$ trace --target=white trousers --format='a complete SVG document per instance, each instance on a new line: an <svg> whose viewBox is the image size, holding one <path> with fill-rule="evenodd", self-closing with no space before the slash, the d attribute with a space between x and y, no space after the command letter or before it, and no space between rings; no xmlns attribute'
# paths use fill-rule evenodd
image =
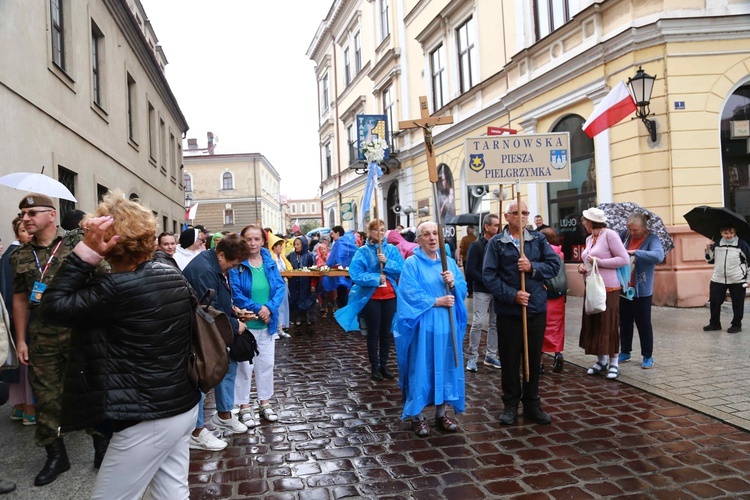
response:
<svg viewBox="0 0 750 500"><path fill-rule="evenodd" d="M141 498L147 488L151 483L151 497L156 500L163 499L188 499L189 437L194 428L198 413L198 405L182 414L167 418L142 422L113 435L98 474L91 499L126 500Z"/></svg>
<svg viewBox="0 0 750 500"><path fill-rule="evenodd" d="M274 376L273 372L275 361L275 341L267 328L262 330L248 329L256 338L259 354L253 358L253 364L246 362L239 362L235 382L235 404L249 404L252 385L251 378L254 372L258 401L269 400L274 395Z"/></svg>

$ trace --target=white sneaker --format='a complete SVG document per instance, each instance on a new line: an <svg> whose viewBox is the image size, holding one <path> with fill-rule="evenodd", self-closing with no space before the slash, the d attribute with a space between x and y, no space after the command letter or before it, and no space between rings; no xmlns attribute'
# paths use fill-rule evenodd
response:
<svg viewBox="0 0 750 500"><path fill-rule="evenodd" d="M189 448L192 449L214 451L220 451L227 447L228 443L218 438L206 429L204 428L197 437L191 434L189 440Z"/></svg>
<svg viewBox="0 0 750 500"><path fill-rule="evenodd" d="M278 332L273 335L273 340L279 340L280 336Z"/></svg>
<svg viewBox="0 0 750 500"><path fill-rule="evenodd" d="M277 332L278 335L283 338L291 338L291 336L289 333L285 332L282 330L281 330Z"/></svg>
<svg viewBox="0 0 750 500"><path fill-rule="evenodd" d="M246 432L249 428L240 422L237 417L238 416L232 414L229 419L221 419L216 412L211 419L211 423L219 430L227 434L237 434Z"/></svg>
<svg viewBox="0 0 750 500"><path fill-rule="evenodd" d="M254 418L254 412L252 408L246 408L240 410L239 415L240 420L248 429L256 427L258 424Z"/></svg>

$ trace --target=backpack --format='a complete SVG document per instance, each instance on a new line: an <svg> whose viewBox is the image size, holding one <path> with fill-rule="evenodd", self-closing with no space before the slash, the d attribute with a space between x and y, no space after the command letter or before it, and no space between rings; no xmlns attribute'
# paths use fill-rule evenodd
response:
<svg viewBox="0 0 750 500"><path fill-rule="evenodd" d="M550 299L558 298L564 296L567 292L568 287L567 280L567 276L564 261L558 256L561 261L560 269L555 277L544 280L544 285L547 292L547 298Z"/></svg>
<svg viewBox="0 0 750 500"><path fill-rule="evenodd" d="M188 375L193 384L205 394L220 383L229 370L229 364L228 351L234 340L233 331L229 319L225 313L214 308L210 305L213 301L214 289L208 289L200 299L191 293L194 308L192 322L192 332L190 353L188 357Z"/></svg>

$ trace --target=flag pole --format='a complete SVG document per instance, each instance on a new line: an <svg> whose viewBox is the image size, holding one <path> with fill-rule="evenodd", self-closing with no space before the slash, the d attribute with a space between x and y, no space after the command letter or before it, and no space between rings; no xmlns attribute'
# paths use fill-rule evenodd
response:
<svg viewBox="0 0 750 500"><path fill-rule="evenodd" d="M530 377L529 364L528 339L527 306L522 305L522 319L524 363L524 379L527 383ZM516 209L518 213L518 217L520 229L519 240L519 250L520 258L525 257L524 250L524 244L525 226L523 223L521 204L520 181L519 179L516 197ZM521 272L520 275L521 291L526 292L526 287L525 272Z"/></svg>

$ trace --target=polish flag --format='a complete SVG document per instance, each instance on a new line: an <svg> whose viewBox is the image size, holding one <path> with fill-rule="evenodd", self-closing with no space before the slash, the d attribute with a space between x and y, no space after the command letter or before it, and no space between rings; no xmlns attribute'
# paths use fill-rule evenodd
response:
<svg viewBox="0 0 750 500"><path fill-rule="evenodd" d="M192 205L186 213L186 220L194 220L197 210L199 203L195 203L197 204Z"/></svg>
<svg viewBox="0 0 750 500"><path fill-rule="evenodd" d="M595 109L588 119L583 125L583 131L591 138L616 124L629 115L635 112L637 108L634 100L630 94L624 82L620 81L609 93Z"/></svg>

